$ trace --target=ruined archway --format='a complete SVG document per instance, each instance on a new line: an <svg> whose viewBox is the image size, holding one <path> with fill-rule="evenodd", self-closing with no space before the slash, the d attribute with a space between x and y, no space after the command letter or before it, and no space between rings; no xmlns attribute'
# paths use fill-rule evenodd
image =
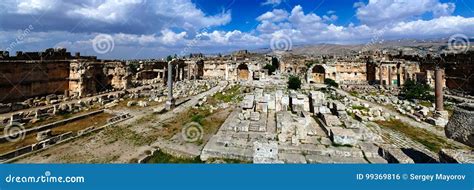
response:
<svg viewBox="0 0 474 190"><path fill-rule="evenodd" d="M248 80L250 72L249 73L249 69L247 65L243 63L241 64L237 67L238 75L238 79L241 80Z"/></svg>

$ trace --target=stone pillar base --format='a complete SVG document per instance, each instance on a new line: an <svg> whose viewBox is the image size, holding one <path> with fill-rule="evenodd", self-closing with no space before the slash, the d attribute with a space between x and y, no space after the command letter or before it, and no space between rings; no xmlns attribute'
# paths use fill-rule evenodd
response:
<svg viewBox="0 0 474 190"><path fill-rule="evenodd" d="M448 121L448 119L449 115L447 111L436 111L433 116L428 118L427 122L433 125L438 126L445 127L447 125Z"/></svg>
<svg viewBox="0 0 474 190"><path fill-rule="evenodd" d="M170 99L172 100L167 100L166 103L166 110L170 110L174 108L175 106L175 99Z"/></svg>
<svg viewBox="0 0 474 190"><path fill-rule="evenodd" d="M434 116L436 118L440 118L448 120L449 118L449 113L446 111L435 111Z"/></svg>

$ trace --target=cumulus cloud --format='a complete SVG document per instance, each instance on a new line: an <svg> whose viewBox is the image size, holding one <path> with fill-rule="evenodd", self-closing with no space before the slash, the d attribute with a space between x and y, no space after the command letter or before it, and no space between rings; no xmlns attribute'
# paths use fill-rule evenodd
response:
<svg viewBox="0 0 474 190"><path fill-rule="evenodd" d="M152 1L148 0L73 0L69 1L51 0L5 0L0 6L4 11L0 12L2 30L0 30L0 49L4 49L15 40L18 31L31 24L35 27L23 41L14 47L18 50L39 50L48 47L65 47L73 51L80 51L85 54L96 55L92 48L92 41L98 34L110 34L115 42L114 51L102 56L110 58L135 58L140 57L145 58L182 52L186 53L231 51L236 49L269 47L272 39L284 36L289 37L294 45L324 43L365 43L375 37L382 39L418 38L446 37L459 32L469 36L474 36L474 17L451 16L455 8L454 3L442 3L437 0L371 0L367 3L359 2L353 5L361 24L338 25L335 21L339 18L336 11L327 11L319 15L313 12L306 12L302 6L297 5L290 9L275 8L255 18L259 25L248 31L242 31L237 28L222 29L215 26L224 26L232 21L231 11L227 10L211 15L207 14L189 0ZM281 3L281 1L272 1L273 5Z"/></svg>
<svg viewBox="0 0 474 190"><path fill-rule="evenodd" d="M283 1L284 0L267 0L261 4L264 5L269 5L276 6L280 5Z"/></svg>
<svg viewBox="0 0 474 190"><path fill-rule="evenodd" d="M18 2L17 0L16 12L20 14L36 14L41 13L41 12L55 9L57 4L57 0L19 0Z"/></svg>
<svg viewBox="0 0 474 190"><path fill-rule="evenodd" d="M432 13L435 17L446 16L450 15L454 12L455 4L451 3L442 3L437 0L369 0L368 4L361 3L359 2L353 5L357 8L356 14L358 19L362 22L366 24L384 24L397 22L418 17L426 13Z"/></svg>
<svg viewBox="0 0 474 190"><path fill-rule="evenodd" d="M211 27L225 25L231 21L231 15L230 11L224 11L221 13L213 15L207 15L201 10L190 0L177 0L161 1L139 0L93 0L71 1L49 0L7 0L0 5L5 11L0 12L0 23L4 30L15 29L19 27L33 23L37 24L36 30L48 31L55 30L63 30L77 32L94 32L111 33L116 32L137 33L156 33L166 28L174 27L181 28L189 32L193 32L206 27Z"/></svg>
<svg viewBox="0 0 474 190"><path fill-rule="evenodd" d="M179 41L183 40L187 35L187 33L185 32L176 33L168 29L164 29L166 30L161 31L162 35L161 39L164 44L169 45L175 44Z"/></svg>
<svg viewBox="0 0 474 190"><path fill-rule="evenodd" d="M267 40L276 35L287 35L296 43L308 44L315 43L363 43L376 36L383 39L420 38L445 37L457 33L463 33L469 35L474 35L474 18L465 18L461 16L441 16L426 20L420 18L416 19L407 19L381 25L364 24L358 25L351 24L347 26L342 26L330 24L326 21L334 20L338 17L331 18L329 15L319 16L314 13L305 13L302 7L298 5L292 9L287 18L280 18L274 21L270 15L274 15L273 11L262 14L259 18L268 18L266 19L257 19L261 22L256 29L261 33L260 37ZM383 20L386 15L379 15L380 17L374 16L373 20ZM435 11L436 6L430 11ZM443 6L448 4L436 4ZM446 7L440 9L445 10ZM336 16L334 12L330 12Z"/></svg>
<svg viewBox="0 0 474 190"><path fill-rule="evenodd" d="M282 21L288 18L289 15L287 11L280 9L275 9L270 12L267 12L263 14L258 17L257 18L258 21L263 21L265 20L273 22L277 22Z"/></svg>

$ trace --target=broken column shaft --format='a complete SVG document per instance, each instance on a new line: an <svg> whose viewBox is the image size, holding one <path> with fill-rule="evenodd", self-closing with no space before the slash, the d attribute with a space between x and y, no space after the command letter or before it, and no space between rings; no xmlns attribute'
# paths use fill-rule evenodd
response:
<svg viewBox="0 0 474 190"><path fill-rule="evenodd" d="M443 90L443 72L440 68L436 68L435 71L435 107L436 111L444 111Z"/></svg>
<svg viewBox="0 0 474 190"><path fill-rule="evenodd" d="M175 105L175 101L173 97L173 68L172 61L171 61L169 62L168 63L168 77L167 81L168 91L168 99L166 103L166 108L167 110L171 110Z"/></svg>

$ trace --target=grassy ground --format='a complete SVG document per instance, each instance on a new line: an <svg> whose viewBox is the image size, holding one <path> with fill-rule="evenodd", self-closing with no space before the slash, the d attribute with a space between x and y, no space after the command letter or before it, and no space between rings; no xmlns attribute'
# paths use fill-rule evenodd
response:
<svg viewBox="0 0 474 190"><path fill-rule="evenodd" d="M419 128L411 126L408 125L398 120L391 120L389 121L377 121L376 123L383 127L386 127L399 132L405 135L413 140L422 144L428 149L436 153L438 153L441 149L446 148L458 148L460 147L455 147L444 139L424 129Z"/></svg>
<svg viewBox="0 0 474 190"><path fill-rule="evenodd" d="M352 109L355 110L364 110L368 112L369 110L369 109L363 106L352 106Z"/></svg>
<svg viewBox="0 0 474 190"><path fill-rule="evenodd" d="M109 138L106 144L110 144L116 141L121 140L126 140L131 144L135 146L141 146L148 145L154 142L155 140L156 139L149 136L145 136L136 132L129 128L132 126L123 127L117 126L119 127L111 127L106 129L105 133L108 134Z"/></svg>
<svg viewBox="0 0 474 190"><path fill-rule="evenodd" d="M156 155L151 158L147 163L203 163L200 159L199 157L193 158L195 159L178 158L166 153L159 151Z"/></svg>
<svg viewBox="0 0 474 190"><path fill-rule="evenodd" d="M428 101L422 101L418 103L421 105L430 108L428 107L432 107L432 102Z"/></svg>
<svg viewBox="0 0 474 190"><path fill-rule="evenodd" d="M83 129L94 126L101 126L106 124L108 119L112 117L112 115L107 113L101 113L96 115L65 124L52 129L52 134L57 135L62 134L68 132L76 132ZM37 143L36 137L36 133L31 133L33 134L26 135L24 139L20 141L16 142L8 142L0 144L0 154L3 153L14 150L18 148Z"/></svg>
<svg viewBox="0 0 474 190"><path fill-rule="evenodd" d="M355 97L359 97L359 93L356 91L350 91L349 93L350 95Z"/></svg>
<svg viewBox="0 0 474 190"><path fill-rule="evenodd" d="M151 158L147 163L168 163L179 164L183 163L202 164L207 162L205 162L201 161L199 157L196 157L192 159L186 158L181 158L175 157L169 154L159 151L156 155ZM218 160L228 164L247 164L252 162L233 159L209 159L207 163L212 163ZM222 162L217 162L220 163Z"/></svg>
<svg viewBox="0 0 474 190"><path fill-rule="evenodd" d="M241 93L241 86L239 85L237 85L223 92L217 93L210 99L213 100L217 102L226 102L224 103L235 102L241 100L242 97L238 95L242 94ZM215 103L211 101L210 103Z"/></svg>

